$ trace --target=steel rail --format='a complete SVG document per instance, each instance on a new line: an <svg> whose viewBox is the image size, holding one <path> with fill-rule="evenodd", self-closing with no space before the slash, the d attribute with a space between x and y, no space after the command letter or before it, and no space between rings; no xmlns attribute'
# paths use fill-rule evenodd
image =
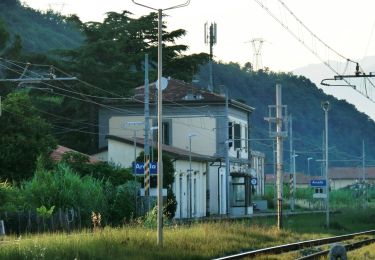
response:
<svg viewBox="0 0 375 260"><path fill-rule="evenodd" d="M338 242L354 238L355 236L364 235L375 234L375 230L366 231L337 236L325 238L298 242L271 247L254 250L217 258L214 260L219 260L240 259L246 257L252 257L257 256L263 254L276 254L294 251L304 248L322 245Z"/></svg>
<svg viewBox="0 0 375 260"><path fill-rule="evenodd" d="M344 245L343 246L345 247L346 251L354 250L364 246L375 242L375 238L371 238L364 240L355 242L350 244ZM325 250L323 251L317 252L309 255L298 258L295 260L303 260L316 259L319 257L325 256L329 254L330 250Z"/></svg>

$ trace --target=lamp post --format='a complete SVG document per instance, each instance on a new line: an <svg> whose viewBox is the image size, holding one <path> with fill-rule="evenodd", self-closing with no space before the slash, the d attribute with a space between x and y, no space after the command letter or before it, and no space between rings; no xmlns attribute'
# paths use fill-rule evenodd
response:
<svg viewBox="0 0 375 260"><path fill-rule="evenodd" d="M293 193L291 206L291 210L294 211L295 207L295 202L296 186L296 160L295 158L299 156L296 153L295 155L295 150L293 150L293 156L292 154L293 162Z"/></svg>
<svg viewBox="0 0 375 260"><path fill-rule="evenodd" d="M310 160L314 159L312 157L308 157L307 159L308 171L308 176L310 176Z"/></svg>
<svg viewBox="0 0 375 260"><path fill-rule="evenodd" d="M141 130L143 129L133 129L133 136L134 154L134 164L133 173L136 179L136 154L137 156L136 147L136 136L137 138L136 132ZM144 122L142 121L129 121L131 122L126 122L125 127L126 128L130 126L139 126L144 124Z"/></svg>
<svg viewBox="0 0 375 260"><path fill-rule="evenodd" d="M158 201L157 234L157 244L161 246L163 245L163 202L162 185L163 175L162 152L162 116L162 69L162 12L168 10L184 7L190 4L190 0L189 0L182 4L177 5L162 9L149 6L139 3L134 0L131 1L135 4L158 12L158 85L158 103L158 126L161 128L158 132L158 164L157 171Z"/></svg>
<svg viewBox="0 0 375 260"><path fill-rule="evenodd" d="M325 112L325 170L326 190L326 225L328 229L329 227L329 187L330 187L328 175L328 112L330 108L330 103L327 101L326 101L322 103L322 107Z"/></svg>
<svg viewBox="0 0 375 260"><path fill-rule="evenodd" d="M190 133L189 135L188 133L189 143L189 172L188 176L189 190L189 197L188 195L189 201L189 218L193 217L192 216L192 166L191 151L191 147L192 137L198 136L196 134Z"/></svg>

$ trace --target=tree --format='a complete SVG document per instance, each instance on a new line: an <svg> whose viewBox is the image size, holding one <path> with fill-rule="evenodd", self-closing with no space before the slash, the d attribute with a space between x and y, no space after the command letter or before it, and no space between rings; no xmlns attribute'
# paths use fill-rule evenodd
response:
<svg viewBox="0 0 375 260"><path fill-rule="evenodd" d="M17 92L8 95L3 104L3 113L0 120L0 163L1 167L0 178L18 182L24 179L30 178L35 170L36 160L39 155L47 157L52 150L56 147L56 142L51 133L51 125L46 122L38 115L29 98L25 93Z"/></svg>
<svg viewBox="0 0 375 260"><path fill-rule="evenodd" d="M144 83L144 55L148 52L150 60L150 81L156 80L157 74L156 68L157 62L158 32L157 28L158 23L157 14L153 13L134 19L129 11L124 11L121 13L109 12L102 23L98 22L81 23L76 16L66 18L80 27L86 38L82 46L74 50L60 51L64 61L65 70L75 74L81 79L105 90L105 91L82 84L74 84L71 88L78 92L98 96L108 96L116 98L131 95L134 88ZM208 59L208 55L204 54L188 55L182 55L188 49L188 45L176 44L176 41L185 35L186 31L182 29L167 32L165 23L163 25L163 65L164 75L190 81L198 69L199 64L205 63ZM87 120L92 126L86 128L86 132L96 133L98 107L92 103L104 103L102 98L85 97L86 102L65 99L62 108L62 113L76 120ZM91 135L76 133L69 133L61 143L80 151L91 153L97 149L97 142L95 134Z"/></svg>

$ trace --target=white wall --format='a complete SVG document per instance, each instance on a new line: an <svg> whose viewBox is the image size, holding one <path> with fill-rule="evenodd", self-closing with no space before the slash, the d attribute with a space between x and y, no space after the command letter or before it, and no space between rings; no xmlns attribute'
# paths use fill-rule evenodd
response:
<svg viewBox="0 0 375 260"><path fill-rule="evenodd" d="M124 143L116 140L109 139L108 142L108 161L125 168L131 167L134 160L134 146L129 144ZM143 149L139 147L136 147L136 152L138 157L139 153L143 151Z"/></svg>
<svg viewBox="0 0 375 260"><path fill-rule="evenodd" d="M264 172L264 162L265 158L263 153L252 151L252 167L255 171L256 176L257 180L256 193L258 195L264 195L264 184L265 186L264 179L265 179Z"/></svg>
<svg viewBox="0 0 375 260"><path fill-rule="evenodd" d="M192 170L193 174L191 176L191 207L192 217L202 217L206 216L206 180L207 168L207 164L203 162L192 162ZM189 193L189 180L188 175L190 167L189 165L189 161L179 160L175 162L176 175L175 173L175 181L173 186L173 190L176 197L177 203L176 218L187 218L189 215Z"/></svg>
<svg viewBox="0 0 375 260"><path fill-rule="evenodd" d="M210 215L213 215L226 214L226 185L225 164L222 164L222 166L220 169L219 166L210 166L209 169L209 184L208 184L210 192L210 206L209 204L210 210Z"/></svg>
<svg viewBox="0 0 375 260"><path fill-rule="evenodd" d="M133 138L135 132L137 137L139 137L143 138L144 136L144 124L138 125L130 125L127 123L132 122L144 122L145 120L143 116L115 116L110 118L109 123L109 134L121 137L132 138ZM150 121L150 127L151 125L151 119Z"/></svg>
<svg viewBox="0 0 375 260"><path fill-rule="evenodd" d="M207 164L206 162L200 162L192 161L191 167L193 172L192 177L192 217L202 217L206 216L206 184ZM187 174L190 167L189 161L185 160L178 160L174 162L175 170L175 181L173 185L173 191L176 197L177 203L176 218L184 218L188 217L188 187ZM131 165L134 160L134 146L114 140L110 139L108 141L108 160L123 167L131 167ZM137 146L137 157L143 149ZM196 184L194 190L194 179Z"/></svg>
<svg viewBox="0 0 375 260"><path fill-rule="evenodd" d="M215 133L216 119L208 117L201 117L197 118L172 118L172 146L182 149L189 150L189 140L188 135L193 134L197 135L191 138L192 142L191 148L192 152L198 153L204 155L208 155L212 156L216 151L216 137Z"/></svg>

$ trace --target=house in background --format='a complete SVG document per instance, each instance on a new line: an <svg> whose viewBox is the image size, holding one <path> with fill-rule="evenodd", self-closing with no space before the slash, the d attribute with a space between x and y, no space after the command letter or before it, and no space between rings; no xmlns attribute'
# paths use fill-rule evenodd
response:
<svg viewBox="0 0 375 260"><path fill-rule="evenodd" d="M374 184L375 182L375 167L365 167L364 169L361 167L332 167L328 169L329 173L329 176L331 188L334 190L342 188L362 182L363 178L369 183Z"/></svg>
<svg viewBox="0 0 375 260"><path fill-rule="evenodd" d="M51 152L50 157L54 162L59 162L61 161L64 154L70 152L72 152L80 154L84 156L87 156L88 159L90 164L93 164L97 163L101 161L105 161L106 160L101 160L94 156L87 155L69 148L59 145L57 145L56 149L55 149Z"/></svg>
<svg viewBox="0 0 375 260"><path fill-rule="evenodd" d="M176 218L182 218L191 216L216 215L244 215L253 213L251 201L251 178L258 178L256 192L260 194L264 193L264 154L250 151L249 141L250 133L250 118L253 108L243 103L229 99L217 94L207 92L181 81L175 80L169 80L168 85L163 92L163 121L161 131L164 151L174 151L175 169L175 182L173 187L179 207L176 213ZM132 101L116 105L116 109L107 108L101 108L99 112L99 147L108 147L108 160L129 167L134 159L134 148L139 144L144 142L145 134L143 124L129 124L133 122L144 122L144 85L135 89L135 94ZM157 124L156 111L155 84L150 84L150 124L154 130ZM148 137L151 143L156 139L156 131L151 131ZM191 154L191 172L189 154Z"/></svg>

